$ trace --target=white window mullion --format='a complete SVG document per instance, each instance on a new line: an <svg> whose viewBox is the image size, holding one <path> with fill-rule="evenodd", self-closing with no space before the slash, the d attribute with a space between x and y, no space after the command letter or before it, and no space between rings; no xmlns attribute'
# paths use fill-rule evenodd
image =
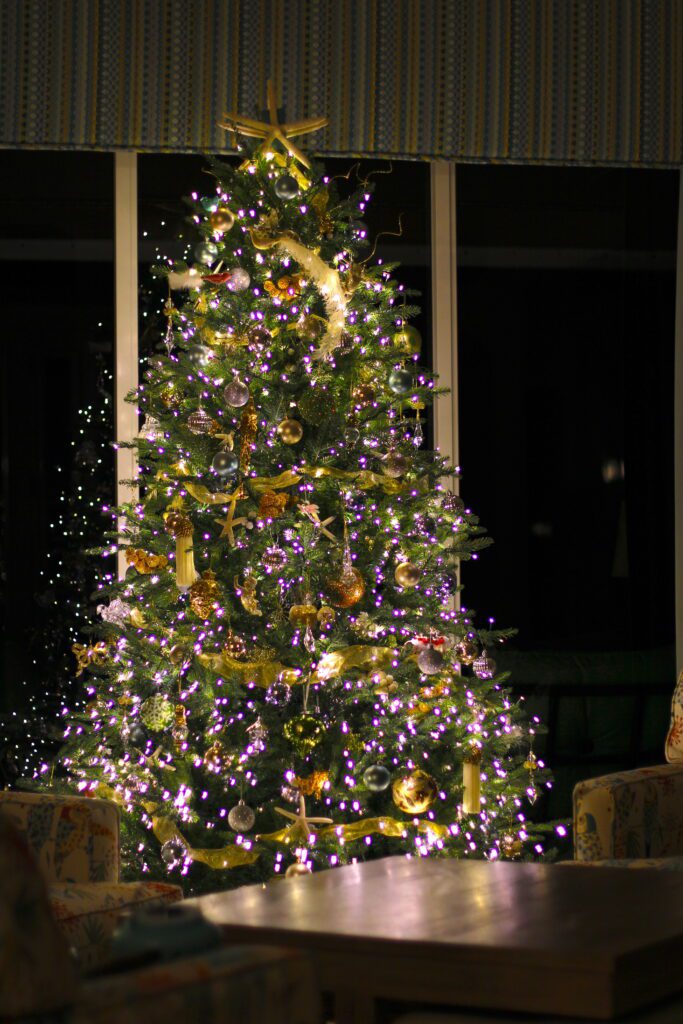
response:
<svg viewBox="0 0 683 1024"><path fill-rule="evenodd" d="M458 403L457 299L456 216L455 164L451 162L432 162L431 167L431 247L433 360L439 386L449 388L450 395L437 399L435 411L435 447L456 466L459 460Z"/></svg>
<svg viewBox="0 0 683 1024"><path fill-rule="evenodd" d="M674 470L675 504L675 610L676 632L676 654L677 670L683 669L683 170L679 177L679 197L676 272L675 349L674 380Z"/></svg>
<svg viewBox="0 0 683 1024"><path fill-rule="evenodd" d="M120 151L115 154L115 378L115 439L120 442L133 440L138 432L138 416L136 407L124 401L126 394L138 385L138 287L137 170L137 153L130 151ZM116 504L136 500L139 488L123 485L122 480L133 479L138 475L134 450L118 448L116 455ZM125 574L126 564L120 552L118 564L119 578Z"/></svg>

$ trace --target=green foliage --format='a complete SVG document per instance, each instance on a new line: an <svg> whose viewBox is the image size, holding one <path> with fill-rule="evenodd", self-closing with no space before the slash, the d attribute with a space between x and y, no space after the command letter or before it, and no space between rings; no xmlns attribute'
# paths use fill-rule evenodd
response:
<svg viewBox="0 0 683 1024"><path fill-rule="evenodd" d="M131 565L124 580L103 587L103 595L120 602L91 633L87 715L71 721L63 762L76 785L117 799L124 808L124 843L129 871L164 878L172 858L160 856L160 845L176 832L188 848L182 869L193 892L268 878L298 857L318 867L402 850L442 856L520 856L534 839L526 820L526 796L548 781L542 766L528 765L531 727L505 690L505 677L477 678L469 655L492 650L513 632L478 629L471 614L455 610L459 564L491 543L474 513L443 502L454 468L422 443L423 412L439 393L432 374L400 346L400 327L417 313L389 268L368 257L357 226L373 190L366 181L345 196L315 167L292 200L278 198L278 177L297 168L256 154L244 172L215 161L216 193L189 205L200 236L217 247L209 265L195 267L207 280L168 309L174 346L150 358L141 386L131 398L147 418L138 441L141 500L117 511L125 517L125 533L109 538L128 549ZM436 779L437 796L428 807L401 809L391 786L373 793L363 779L368 767L385 765L395 784L419 768ZM463 814L463 760L481 757L483 801ZM152 729L141 726L140 707L152 696L168 699L173 724ZM227 813L242 797L256 811L255 831L238 837L228 826ZM309 816L333 819L334 828L314 824L315 840L278 812L303 810ZM191 557L201 578L187 590L176 578L191 529ZM241 462L236 475L220 476L211 467L217 453L231 448ZM249 405L229 406L223 391L235 379L249 386ZM430 677L421 673L417 658L432 642L443 667ZM277 427L288 417L301 423L302 439L288 445ZM404 394L391 389L389 376L400 367L410 370L412 384ZM236 218L231 229L216 235L210 217L227 208ZM417 569L417 585L400 586L394 573L406 561ZM190 417L202 409L212 422L203 434L189 428ZM216 858L239 858L246 851L254 863L217 869ZM249 287L231 291L229 276L239 269L249 274ZM155 268L177 285L186 264ZM302 737L304 713L320 724L309 743ZM343 333L334 332L335 310L342 310Z"/></svg>

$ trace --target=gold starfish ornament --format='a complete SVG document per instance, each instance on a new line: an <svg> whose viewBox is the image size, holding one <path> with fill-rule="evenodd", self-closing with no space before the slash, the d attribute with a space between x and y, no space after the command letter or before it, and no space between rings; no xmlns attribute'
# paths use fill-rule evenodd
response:
<svg viewBox="0 0 683 1024"><path fill-rule="evenodd" d="M292 136L307 134L318 130L328 125L328 119L324 117L305 119L299 121L279 123L276 96L272 80L267 82L267 99L270 122L263 122L235 113L224 113L224 121L219 122L219 126L229 131L264 140L257 148L254 154L272 150L275 143L279 143L291 157L307 168L311 168L310 162L305 155L291 140ZM249 159L242 165L242 169L250 163Z"/></svg>

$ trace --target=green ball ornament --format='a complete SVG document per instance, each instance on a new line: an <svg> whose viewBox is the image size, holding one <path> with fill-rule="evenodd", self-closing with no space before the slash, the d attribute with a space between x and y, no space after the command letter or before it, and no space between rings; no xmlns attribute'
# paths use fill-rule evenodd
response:
<svg viewBox="0 0 683 1024"><path fill-rule="evenodd" d="M143 725L152 731L161 731L169 727L174 719L173 705L161 695L155 695L145 700L141 705L139 717Z"/></svg>
<svg viewBox="0 0 683 1024"><path fill-rule="evenodd" d="M413 377L411 372L405 369L396 369L389 375L388 382L389 388L396 394L402 395L407 393L411 389L413 382Z"/></svg>
<svg viewBox="0 0 683 1024"><path fill-rule="evenodd" d="M292 745L299 754L306 754L316 747L323 737L324 731L320 721L310 714L302 713L292 718L285 723L283 730L284 736Z"/></svg>
<svg viewBox="0 0 683 1024"><path fill-rule="evenodd" d="M275 183L274 189L277 196L283 200L290 200L295 198L299 192L299 188L295 178L291 175L286 174L279 177Z"/></svg>

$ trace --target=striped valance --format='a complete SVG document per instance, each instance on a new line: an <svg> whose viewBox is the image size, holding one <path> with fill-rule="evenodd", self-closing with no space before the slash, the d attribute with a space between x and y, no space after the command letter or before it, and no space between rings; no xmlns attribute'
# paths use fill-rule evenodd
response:
<svg viewBox="0 0 683 1024"><path fill-rule="evenodd" d="M254 116L266 106L265 81L272 76L289 119L327 113L330 126L302 142L324 154L499 161L565 162L669 166L683 163L683 0L0 0L0 145L21 147L114 148L185 152L229 150L231 143L216 123L226 109Z"/></svg>

